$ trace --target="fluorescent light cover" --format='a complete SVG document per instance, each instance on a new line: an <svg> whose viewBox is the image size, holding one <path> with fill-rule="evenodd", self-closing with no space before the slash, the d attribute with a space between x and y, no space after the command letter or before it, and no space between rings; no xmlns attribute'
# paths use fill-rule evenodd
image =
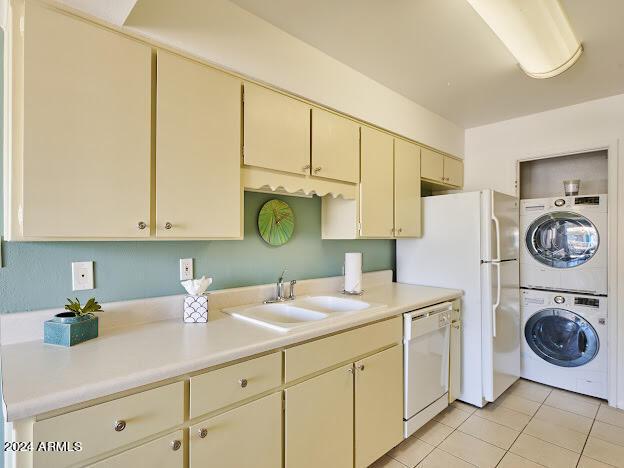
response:
<svg viewBox="0 0 624 468"><path fill-rule="evenodd" d="M576 37L567 17L558 0L467 0L510 51L526 74L535 78L546 78L553 77L565 71L575 63L582 53L582 45Z"/></svg>

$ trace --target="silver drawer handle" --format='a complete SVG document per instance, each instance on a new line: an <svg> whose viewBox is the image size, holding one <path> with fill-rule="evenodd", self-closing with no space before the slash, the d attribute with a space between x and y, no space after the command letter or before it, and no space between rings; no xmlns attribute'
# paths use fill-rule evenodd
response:
<svg viewBox="0 0 624 468"><path fill-rule="evenodd" d="M198 431L200 438L206 438L206 437L208 433L208 429L206 428L202 428Z"/></svg>
<svg viewBox="0 0 624 468"><path fill-rule="evenodd" d="M173 440L171 443L171 447L173 451L176 451L180 449L182 445L181 441L179 440Z"/></svg>
<svg viewBox="0 0 624 468"><path fill-rule="evenodd" d="M137 224L138 229L140 230L144 230L147 226L147 224L145 222L141 221L140 220Z"/></svg>
<svg viewBox="0 0 624 468"><path fill-rule="evenodd" d="M243 378L239 380L239 385L243 388L247 387L248 383L248 380L244 378Z"/></svg>
<svg viewBox="0 0 624 468"><path fill-rule="evenodd" d="M168 230L172 229L173 226L171 222L166 222L164 227L165 227L166 230Z"/></svg>
<svg viewBox="0 0 624 468"><path fill-rule="evenodd" d="M116 432L120 432L124 430L126 427L126 421L122 420L116 420L114 424L114 429Z"/></svg>

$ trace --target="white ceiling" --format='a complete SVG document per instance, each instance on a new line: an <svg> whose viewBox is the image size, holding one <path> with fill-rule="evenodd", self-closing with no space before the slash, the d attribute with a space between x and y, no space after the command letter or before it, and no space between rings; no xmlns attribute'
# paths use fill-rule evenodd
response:
<svg viewBox="0 0 624 468"><path fill-rule="evenodd" d="M542 80L530 79L520 70L509 52L465 0L232 0L234 3L414 101L460 125L467 128L617 94L624 93L624 27L620 24L624 14L624 0L562 0L563 5L578 36L585 48L583 55L574 67L558 77Z"/></svg>

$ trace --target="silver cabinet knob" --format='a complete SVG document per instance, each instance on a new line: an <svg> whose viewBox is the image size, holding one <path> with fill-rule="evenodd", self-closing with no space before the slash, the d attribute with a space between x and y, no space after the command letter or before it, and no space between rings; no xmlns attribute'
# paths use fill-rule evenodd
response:
<svg viewBox="0 0 624 468"><path fill-rule="evenodd" d="M318 174L322 169L323 168L319 166L319 167L314 168L314 174Z"/></svg>
<svg viewBox="0 0 624 468"><path fill-rule="evenodd" d="M402 228L399 228L397 232L400 234L401 232L402 234Z"/></svg>
<svg viewBox="0 0 624 468"><path fill-rule="evenodd" d="M175 451L179 450L181 448L182 444L180 440L173 440L170 445L171 445L172 450Z"/></svg>
<svg viewBox="0 0 624 468"><path fill-rule="evenodd" d="M116 420L114 424L114 429L116 432L120 432L124 430L126 427L126 421L122 420Z"/></svg>
<svg viewBox="0 0 624 468"><path fill-rule="evenodd" d="M243 378L239 380L239 385L243 388L247 387L248 383L248 380L244 378Z"/></svg>
<svg viewBox="0 0 624 468"><path fill-rule="evenodd" d="M200 438L206 438L208 433L208 429L206 428L202 428L198 431Z"/></svg>
<svg viewBox="0 0 624 468"><path fill-rule="evenodd" d="M349 367L347 370L348 373L350 374L354 374L354 370L353 367Z"/></svg>
<svg viewBox="0 0 624 468"><path fill-rule="evenodd" d="M364 371L365 367L364 364L359 364L355 367L360 371Z"/></svg>
<svg viewBox="0 0 624 468"><path fill-rule="evenodd" d="M304 166L303 165L302 172L309 172L309 171L311 167L311 166L312 165L308 164Z"/></svg>
<svg viewBox="0 0 624 468"><path fill-rule="evenodd" d="M166 222L164 226L166 230L168 230L172 229L173 226L172 223L168 222Z"/></svg>
<svg viewBox="0 0 624 468"><path fill-rule="evenodd" d="M137 226L139 230L143 230L146 229L147 225L145 222L141 221L140 220L137 224Z"/></svg>

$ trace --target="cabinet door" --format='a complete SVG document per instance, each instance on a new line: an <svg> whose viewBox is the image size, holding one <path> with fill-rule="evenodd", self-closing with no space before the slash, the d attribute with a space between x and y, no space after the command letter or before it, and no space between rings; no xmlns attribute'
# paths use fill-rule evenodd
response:
<svg viewBox="0 0 624 468"><path fill-rule="evenodd" d="M361 173L360 196L360 207L361 237L380 237L385 238L393 236L394 228L394 190L393 137L380 131L366 127L361 127Z"/></svg>
<svg viewBox="0 0 624 468"><path fill-rule="evenodd" d="M444 173L445 183L456 186L461 187L463 186L463 175L464 169L462 161L446 156L444 158Z"/></svg>
<svg viewBox="0 0 624 468"><path fill-rule="evenodd" d="M394 184L395 196L394 202L395 210L395 237L421 237L421 194L420 171L420 146L401 140L395 140L395 153L394 168L395 180Z"/></svg>
<svg viewBox="0 0 624 468"><path fill-rule="evenodd" d="M242 194L240 176L240 138L241 82L232 76L198 63L159 49L157 59L157 130L156 153L156 233L157 237L241 238L241 222Z"/></svg>
<svg viewBox="0 0 624 468"><path fill-rule="evenodd" d="M359 182L359 125L351 120L321 109L313 108L312 113L312 173L316 176L354 183Z"/></svg>
<svg viewBox="0 0 624 468"><path fill-rule="evenodd" d="M421 159L421 177L434 181L445 183L444 176L444 156L427 148L422 148Z"/></svg>
<svg viewBox="0 0 624 468"><path fill-rule="evenodd" d="M250 83L245 83L244 88L244 163L248 165L305 175L310 174L310 107L302 102L266 88Z"/></svg>
<svg viewBox="0 0 624 468"><path fill-rule="evenodd" d="M34 2L26 2L24 42L23 191L23 235L27 237L149 237L150 208L151 58L150 47L116 33L49 9ZM139 222L145 223L145 228L139 229Z"/></svg>
<svg viewBox="0 0 624 468"><path fill-rule="evenodd" d="M356 372L355 389L355 468L367 467L382 455L401 442L403 433L403 370L402 346L398 345L371 356L355 363Z"/></svg>
<svg viewBox="0 0 624 468"><path fill-rule="evenodd" d="M106 459L89 466L93 468L115 468L138 467L142 466L153 468L183 468L184 464L184 440L182 431L180 430L122 453Z"/></svg>
<svg viewBox="0 0 624 468"><path fill-rule="evenodd" d="M285 390L285 460L286 468L317 468L321 467L346 468L353 468L353 365L349 364L296 385Z"/></svg>
<svg viewBox="0 0 624 468"><path fill-rule="evenodd" d="M217 466L221 468L274 468L282 466L282 399L280 391L197 424L191 427L189 437L190 443L189 464L190 468L202 468L210 466Z"/></svg>

